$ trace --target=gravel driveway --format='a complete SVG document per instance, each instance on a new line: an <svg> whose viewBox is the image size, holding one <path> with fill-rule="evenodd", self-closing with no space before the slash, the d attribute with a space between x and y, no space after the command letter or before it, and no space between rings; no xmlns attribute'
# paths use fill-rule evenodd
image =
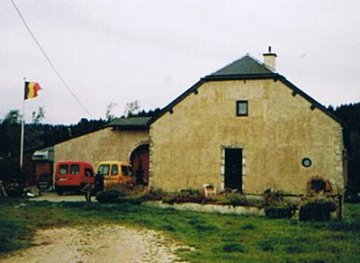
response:
<svg viewBox="0 0 360 263"><path fill-rule="evenodd" d="M180 246L168 241L163 235L151 230L139 230L126 228L122 226L110 225L95 227L96 228L84 227L70 228L70 227L47 229L38 231L34 238L34 246L0 258L0 262L5 263L61 263L65 262L78 263L96 263L100 262L105 263L121 262L126 263L157 262L161 263L174 262L179 262L179 258L173 253L178 249L191 249L186 247Z"/></svg>
<svg viewBox="0 0 360 263"><path fill-rule="evenodd" d="M5 263L61 263L66 262L83 263L87 262L91 263L100 262L104 263L111 262L137 263L146 262L158 262L162 263L173 262L180 262L178 257L174 253L177 249L186 250L193 250L192 248L178 245L168 240L162 235L156 231L143 229L143 230L136 229L115 225L103 225L96 227L66 227L38 230L34 238L34 246L2 257L0 257L0 262ZM70 202L79 201L85 201L84 195L75 195L71 194L59 195L55 193L44 193L42 196L31 198L30 201L44 201L59 202L66 201ZM96 202L94 197L91 199Z"/></svg>
<svg viewBox="0 0 360 263"><path fill-rule="evenodd" d="M84 195L76 194L78 195L72 194L68 194L58 195L57 193L51 192L47 192L45 193L44 193L40 196L32 198L31 198L28 200L35 201L49 201L53 202L72 201L86 201ZM97 202L94 196L93 195L91 201L93 202Z"/></svg>

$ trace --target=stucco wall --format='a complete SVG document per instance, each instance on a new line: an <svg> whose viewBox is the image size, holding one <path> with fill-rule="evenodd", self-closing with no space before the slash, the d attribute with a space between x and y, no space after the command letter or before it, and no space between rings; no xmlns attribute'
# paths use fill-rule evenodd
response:
<svg viewBox="0 0 360 263"><path fill-rule="evenodd" d="M217 81L205 83L198 88L198 94L192 93L173 108L173 113L168 112L152 124L150 128L150 182L153 187L157 187L172 191L187 188L201 188L204 183L212 183L219 189L223 189L224 175L224 147L238 147L243 149L243 192L248 193L262 193L266 189L271 188L289 193L300 194L305 192L307 181L313 176L317 175L329 180L338 191L343 189L342 160L343 143L341 125L317 108L311 110L311 104L301 96L292 94L292 90L279 81L269 80L248 80L244 81ZM249 106L249 115L245 117L236 117L236 100L248 100ZM301 166L301 160L305 157L309 157L312 161L312 166L308 168Z"/></svg>
<svg viewBox="0 0 360 263"><path fill-rule="evenodd" d="M105 160L112 160L129 161L131 152L138 146L143 143L148 142L149 138L148 130L138 130L140 131L132 130L114 130L111 128L105 128L55 145L54 152L54 163L64 160L81 160L91 162L95 167L98 162Z"/></svg>

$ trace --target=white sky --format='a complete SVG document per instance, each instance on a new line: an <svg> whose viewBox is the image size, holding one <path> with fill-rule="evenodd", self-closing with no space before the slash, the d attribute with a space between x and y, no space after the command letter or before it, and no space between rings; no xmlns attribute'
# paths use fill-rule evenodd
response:
<svg viewBox="0 0 360 263"><path fill-rule="evenodd" d="M210 74L248 53L261 61L270 44L278 56L277 71L305 92L324 105L336 105L360 101L360 0L288 1L172 0L126 0L14 0L42 46L73 91L93 116L88 116L58 79L25 29L10 0L0 0L0 120L10 109L22 109L23 79L39 82L43 89L37 98L26 101L26 120L31 120L31 112L41 106L45 107L46 117L44 123L76 123L82 118L96 119L105 117L106 107L112 102L118 104L112 112L120 117L127 102L139 100L142 108L147 110L165 106L205 75Z"/></svg>

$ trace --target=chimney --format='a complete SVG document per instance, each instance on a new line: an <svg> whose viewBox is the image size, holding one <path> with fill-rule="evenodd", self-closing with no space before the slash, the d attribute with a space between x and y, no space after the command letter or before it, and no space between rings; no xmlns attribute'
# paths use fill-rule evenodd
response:
<svg viewBox="0 0 360 263"><path fill-rule="evenodd" d="M276 59L277 55L276 54L271 52L271 46L269 46L268 51L268 53L265 53L263 54L264 58L264 63L267 67L273 71L276 71Z"/></svg>

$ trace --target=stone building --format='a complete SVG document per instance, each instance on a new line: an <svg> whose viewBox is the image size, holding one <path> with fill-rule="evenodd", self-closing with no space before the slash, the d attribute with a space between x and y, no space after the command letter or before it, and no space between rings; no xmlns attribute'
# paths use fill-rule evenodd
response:
<svg viewBox="0 0 360 263"><path fill-rule="evenodd" d="M264 64L247 55L210 75L204 77L163 109L160 115L150 121L150 185L155 188L161 188L167 191L176 191L190 188L201 189L204 184L213 184L218 190L237 189L246 194L261 194L269 188L292 194L303 194L313 178L323 178L328 190L341 193L344 187L343 160L344 147L343 142L342 127L339 121L318 102L302 91L284 77L275 71L276 63L276 54L269 52L264 55Z"/></svg>
<svg viewBox="0 0 360 263"><path fill-rule="evenodd" d="M94 165L103 160L118 160L131 162L135 171L143 169L145 181L149 179L150 187L171 191L193 188L201 190L204 184L214 185L218 190L235 189L245 194L261 194L268 189L278 190L289 194L303 194L311 182L320 178L326 185L327 190L337 193L342 193L344 186L345 170L343 164L344 149L342 127L338 119L329 112L319 103L294 85L283 76L276 72L276 54L269 52L264 55L264 64L248 55L201 79L167 106L154 118L138 118L118 119L103 128L85 135L55 145L54 161L67 160L78 160L89 161Z"/></svg>

